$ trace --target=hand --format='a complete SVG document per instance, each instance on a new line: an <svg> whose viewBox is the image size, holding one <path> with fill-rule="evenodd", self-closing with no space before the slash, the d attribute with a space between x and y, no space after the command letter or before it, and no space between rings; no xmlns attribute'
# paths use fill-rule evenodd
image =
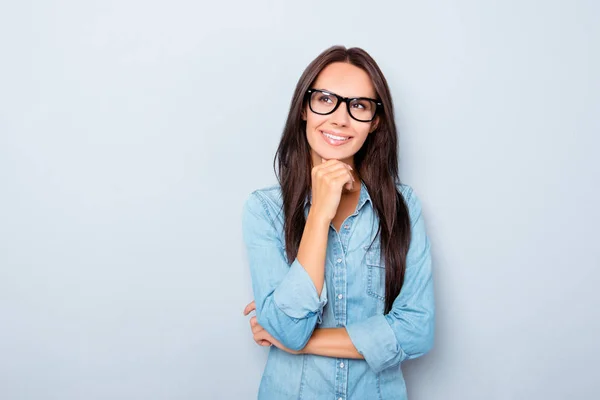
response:
<svg viewBox="0 0 600 400"><path fill-rule="evenodd" d="M262 346L269 346L274 345L280 349L289 353L294 354L302 354L302 351L295 351L288 348L284 346L278 341L269 334L257 321L257 317L253 316L250 320L250 324L254 339L256 343ZM248 315L251 311L255 310L255 301L253 301L247 305L244 310L244 315Z"/></svg>
<svg viewBox="0 0 600 400"><path fill-rule="evenodd" d="M260 332L260 331L257 327L263 328L258 324L256 316L253 316L250 320L251 329L254 335L254 339L256 343L262 346L269 346L273 343L265 339L259 339L257 340L255 332ZM255 307L255 302L254 300L246 306L244 310L244 315L248 315L251 311L255 310L256 306Z"/></svg>
<svg viewBox="0 0 600 400"><path fill-rule="evenodd" d="M314 212L330 221L335 217L340 202L343 189L353 190L355 180L351 172L352 168L347 164L339 160L335 159L326 160L322 158L322 164L314 166L311 171L312 185L312 207Z"/></svg>

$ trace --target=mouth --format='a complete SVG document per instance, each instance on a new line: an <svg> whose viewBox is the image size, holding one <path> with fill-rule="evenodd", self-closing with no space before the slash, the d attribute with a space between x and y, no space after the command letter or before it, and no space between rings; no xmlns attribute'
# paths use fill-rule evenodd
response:
<svg viewBox="0 0 600 400"><path fill-rule="evenodd" d="M332 133L321 131L319 131L324 140L329 144L333 146L339 146L345 144L351 140L353 138L350 136L340 135L336 135Z"/></svg>

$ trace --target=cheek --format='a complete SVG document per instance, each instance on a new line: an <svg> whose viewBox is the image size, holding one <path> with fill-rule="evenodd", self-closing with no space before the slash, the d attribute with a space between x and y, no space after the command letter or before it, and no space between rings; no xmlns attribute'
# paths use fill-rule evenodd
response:
<svg viewBox="0 0 600 400"><path fill-rule="evenodd" d="M356 138L360 140L358 141L364 142L366 139L369 133L370 128L370 124L362 123L360 123L356 122L358 123L352 125L353 130L356 135Z"/></svg>
<svg viewBox="0 0 600 400"><path fill-rule="evenodd" d="M321 117L317 115L313 114L308 116L307 121L307 134L309 135L313 135L317 133L317 128L327 121L327 118Z"/></svg>

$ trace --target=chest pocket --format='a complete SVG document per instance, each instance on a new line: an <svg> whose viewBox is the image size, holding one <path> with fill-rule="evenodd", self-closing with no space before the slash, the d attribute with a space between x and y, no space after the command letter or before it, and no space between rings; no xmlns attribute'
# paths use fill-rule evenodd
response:
<svg viewBox="0 0 600 400"><path fill-rule="evenodd" d="M384 302L385 288L385 264L381 259L381 254L380 247L374 245L369 249L367 249L366 253L367 277L367 294Z"/></svg>

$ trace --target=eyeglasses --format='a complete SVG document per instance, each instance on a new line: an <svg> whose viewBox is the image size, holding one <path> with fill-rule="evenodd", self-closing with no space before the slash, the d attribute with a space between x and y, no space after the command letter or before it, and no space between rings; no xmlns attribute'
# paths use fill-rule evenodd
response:
<svg viewBox="0 0 600 400"><path fill-rule="evenodd" d="M327 115L335 112L341 103L346 103L349 115L354 119L360 122L371 122L375 117L378 109L384 107L378 100L365 97L347 98L328 91L317 89L308 89L305 96L309 98L309 106L311 111L320 115Z"/></svg>

